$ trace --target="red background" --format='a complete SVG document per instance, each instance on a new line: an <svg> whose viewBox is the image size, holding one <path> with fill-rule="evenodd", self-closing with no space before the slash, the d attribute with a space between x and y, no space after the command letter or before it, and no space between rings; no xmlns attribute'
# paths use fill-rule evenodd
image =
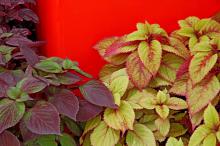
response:
<svg viewBox="0 0 220 146"><path fill-rule="evenodd" d="M92 74L96 77L100 69L105 62L101 58L96 51L92 48L96 42L105 37L121 35L133 31L137 22L143 22L146 20L152 23L158 23L169 32L178 28L177 20L186 18L188 16L194 15L200 17L208 17L220 10L220 0L38 0L38 6L37 6L40 18L39 31L39 36L41 40L47 40L47 45L42 49L46 56L54 56L67 57L77 61L80 63L80 67L86 71Z"/></svg>

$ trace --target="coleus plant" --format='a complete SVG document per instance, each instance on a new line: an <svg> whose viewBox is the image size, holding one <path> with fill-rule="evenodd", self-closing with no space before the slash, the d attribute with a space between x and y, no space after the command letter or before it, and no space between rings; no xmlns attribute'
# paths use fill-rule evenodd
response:
<svg viewBox="0 0 220 146"><path fill-rule="evenodd" d="M33 11L28 8L28 4L35 3L33 0L5 0L0 2L0 90L0 146L59 146L75 146L79 144L77 138L81 135L83 127L83 122L96 116L103 111L103 107L114 108L118 108L111 93L103 83L97 80L92 80L84 83L83 75L90 78L92 77L80 69L77 62L72 61L68 59L63 59L56 57L47 58L36 54L36 48L44 43L29 38L33 29L33 23L38 22L38 17ZM27 24L30 24L30 29L26 28Z"/></svg>
<svg viewBox="0 0 220 146"><path fill-rule="evenodd" d="M174 31L168 35L158 24L140 23L137 24L137 30L121 37L113 37L107 38L99 42L95 47L99 53L109 64L105 65L100 73L100 78L113 94L115 102L119 107L116 109L111 109L107 108L101 115L93 119L86 124L85 130L81 138L81 144L84 146L114 145L119 146L127 145L129 146L138 145L142 146L147 145L151 146L156 145L165 145L167 139L167 145L181 145L198 146L203 144L202 141L209 135L203 135L203 139L196 139L195 136L190 137L194 131L202 122L206 124L206 118L203 119L204 110L210 104L218 107L220 86L219 54L220 50L220 25L218 21L215 21L217 17L202 19L195 17L189 17L184 20L179 20L180 29ZM210 137L206 140L205 145L215 146L218 142L214 143L210 142L215 138L212 133ZM218 119L217 113L213 116ZM100 132L105 135L101 138ZM194 144L190 141L199 141ZM217 125L214 129L218 129Z"/></svg>

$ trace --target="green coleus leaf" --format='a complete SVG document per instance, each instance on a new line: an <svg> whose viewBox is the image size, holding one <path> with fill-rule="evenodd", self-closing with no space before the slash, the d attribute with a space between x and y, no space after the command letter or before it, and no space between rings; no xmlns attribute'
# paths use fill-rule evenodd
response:
<svg viewBox="0 0 220 146"><path fill-rule="evenodd" d="M77 145L74 139L69 135L64 133L65 134L61 134L63 135L59 137L59 139L61 146L77 146Z"/></svg>
<svg viewBox="0 0 220 146"><path fill-rule="evenodd" d="M135 117L135 114L133 109L130 104L126 101L121 101L121 103L118 109L113 109L107 108L104 113L104 120L108 126L112 128L117 130L121 130L123 133L128 129L134 130L133 129L133 125Z"/></svg>
<svg viewBox="0 0 220 146"><path fill-rule="evenodd" d="M210 146L216 146L216 137L214 133L209 134L206 138L205 138L203 142L203 146L207 146L205 145Z"/></svg>
<svg viewBox="0 0 220 146"><path fill-rule="evenodd" d="M69 59L65 59L64 61L63 59L62 65L64 69L71 69L75 64Z"/></svg>
<svg viewBox="0 0 220 146"><path fill-rule="evenodd" d="M182 75L181 77L177 78L172 86L169 91L169 92L177 95L184 96L186 95L187 88L187 84L189 77L189 75L187 74Z"/></svg>
<svg viewBox="0 0 220 146"><path fill-rule="evenodd" d="M149 88L147 88L145 89L141 91L140 91L136 89L134 89L130 90L126 99L134 109L140 109L145 108L149 109L150 107L150 109L154 108L154 105L152 101L151 103L151 99L153 99L156 95L156 90Z"/></svg>
<svg viewBox="0 0 220 146"><path fill-rule="evenodd" d="M204 116L204 121L205 125L206 125L211 128L213 128L219 126L220 122L219 119L219 115L217 111L214 106L213 107L210 103L209 106L205 109Z"/></svg>
<svg viewBox="0 0 220 146"><path fill-rule="evenodd" d="M179 20L178 23L181 27L193 27L200 19L199 18L194 16L189 16L191 17L188 17L184 20Z"/></svg>
<svg viewBox="0 0 220 146"><path fill-rule="evenodd" d="M126 137L126 142L128 146L156 146L156 144L154 136L152 132L152 131L142 124L135 124L134 126L134 130L132 131L129 130Z"/></svg>
<svg viewBox="0 0 220 146"><path fill-rule="evenodd" d="M175 110L179 110L186 109L188 107L186 101L180 98L174 97L170 97L172 98L169 98L166 104L169 108Z"/></svg>
<svg viewBox="0 0 220 146"><path fill-rule="evenodd" d="M71 132L76 136L81 136L82 134L82 130L78 124L76 124L78 123L73 120L67 117L64 117L63 120L68 129L69 131L70 129L70 133Z"/></svg>
<svg viewBox="0 0 220 146"><path fill-rule="evenodd" d="M210 134L211 134L212 131L205 125L202 125L198 127L194 132L190 138L190 140L188 145L191 146L196 146L200 145L205 138Z"/></svg>
<svg viewBox="0 0 220 146"><path fill-rule="evenodd" d="M170 137L167 142L166 145L167 146L184 146L184 145L181 139L177 140L176 138Z"/></svg>
<svg viewBox="0 0 220 146"><path fill-rule="evenodd" d="M130 55L129 56L127 60L126 67L127 68L127 72L132 82L137 88L142 89L146 87L150 81L152 77L152 75L149 71L144 65L140 59L137 52L135 52Z"/></svg>
<svg viewBox="0 0 220 146"><path fill-rule="evenodd" d="M111 91L113 94L118 93L119 93L120 97L122 97L127 89L129 81L129 77L126 75L122 75L117 77L116 77L110 81L110 83L109 87Z"/></svg>
<svg viewBox="0 0 220 146"><path fill-rule="evenodd" d="M201 81L209 72L214 66L216 63L218 57L217 54L212 55L211 53L204 52L202 53L197 53L192 59L190 63L189 70L190 77L192 80L194 84L195 84Z"/></svg>
<svg viewBox="0 0 220 146"><path fill-rule="evenodd" d="M41 136L33 140L28 141L23 145L28 146L36 146L34 145L39 146L56 146L58 145L56 141L56 136L54 135L43 135L45 136Z"/></svg>
<svg viewBox="0 0 220 146"><path fill-rule="evenodd" d="M87 133L95 128L99 125L101 121L101 117L99 116L98 116L94 118L86 122L86 123L82 137L83 136L87 134Z"/></svg>
<svg viewBox="0 0 220 146"><path fill-rule="evenodd" d="M155 122L155 124L157 128L157 129L163 136L167 136L168 132L169 134L170 127L170 123L169 119L164 119L158 118Z"/></svg>
<svg viewBox="0 0 220 146"><path fill-rule="evenodd" d="M16 102L16 101L5 98L0 100L0 133L1 133L8 128L9 128L16 125L20 120L23 116L25 111L25 107L24 103L20 102Z"/></svg>
<svg viewBox="0 0 220 146"><path fill-rule="evenodd" d="M187 129L182 125L178 123L171 123L170 125L170 129L168 135L168 136L173 137L178 137L185 134L187 131Z"/></svg>
<svg viewBox="0 0 220 146"><path fill-rule="evenodd" d="M45 72L52 73L62 73L63 71L61 66L57 63L53 61L47 60L41 60L40 62L35 65L35 68Z"/></svg>
<svg viewBox="0 0 220 146"><path fill-rule="evenodd" d="M91 143L92 145L97 146L112 146L118 143L120 136L120 131L115 130L109 127L104 123L106 122L101 122L94 130L91 135L90 137Z"/></svg>
<svg viewBox="0 0 220 146"><path fill-rule="evenodd" d="M195 36L194 29L191 27L185 27L181 28L179 31L178 29L178 34L179 34L186 37L194 37Z"/></svg>
<svg viewBox="0 0 220 146"><path fill-rule="evenodd" d="M20 89L16 87L10 87L7 91L7 96L12 99L16 99L19 98L22 92L21 89Z"/></svg>
<svg viewBox="0 0 220 146"><path fill-rule="evenodd" d="M202 81L200 83L193 86L193 84L189 79L187 86L187 95L186 95L188 107L189 107L190 113L192 115L198 112L202 109L209 104L209 102L213 100L216 96L218 93L220 89L220 85L219 81L216 76L215 76L209 75L211 76L208 76Z"/></svg>
<svg viewBox="0 0 220 146"><path fill-rule="evenodd" d="M143 41L139 44L138 49L138 54L141 60L147 69L154 75L156 75L157 72L160 66L162 54L162 50L160 42L156 40L153 40L149 45L147 42Z"/></svg>
<svg viewBox="0 0 220 146"><path fill-rule="evenodd" d="M169 114L169 110L168 106L164 105L157 105L155 109L156 109L157 114L163 119L166 119L167 118Z"/></svg>

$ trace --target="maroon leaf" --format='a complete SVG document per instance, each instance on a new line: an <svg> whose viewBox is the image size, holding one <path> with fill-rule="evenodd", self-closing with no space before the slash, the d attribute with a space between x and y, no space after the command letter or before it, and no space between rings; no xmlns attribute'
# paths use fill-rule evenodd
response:
<svg viewBox="0 0 220 146"><path fill-rule="evenodd" d="M27 128L23 120L22 119L19 125L19 128L21 132L22 138L24 141L25 142L29 140L33 139L39 136L38 134L33 133L28 129Z"/></svg>
<svg viewBox="0 0 220 146"><path fill-rule="evenodd" d="M103 108L92 104L84 100L81 100L79 103L79 111L77 115L77 121L83 121L81 122L89 120L95 117L103 111Z"/></svg>
<svg viewBox="0 0 220 146"><path fill-rule="evenodd" d="M87 83L80 87L80 90L86 100L95 105L107 107L113 108L117 108L117 107L114 102L114 99L112 94L105 85L101 82L96 80L94 80L87 82Z"/></svg>
<svg viewBox="0 0 220 146"><path fill-rule="evenodd" d="M20 18L21 16L24 20L29 21L31 21L35 23L38 23L39 22L39 18L38 17L32 10L27 8L24 8L19 11Z"/></svg>
<svg viewBox="0 0 220 146"><path fill-rule="evenodd" d="M76 83L80 81L82 79L80 77L72 73L68 72L65 73L56 75L58 76L57 77L59 80L61 84L67 85L71 85Z"/></svg>
<svg viewBox="0 0 220 146"><path fill-rule="evenodd" d="M1 73L0 74L0 79L2 80L10 86L15 86L16 85L16 81L13 75L10 71L5 71Z"/></svg>
<svg viewBox="0 0 220 146"><path fill-rule="evenodd" d="M26 113L24 120L26 127L32 132L38 134L55 134L59 135L60 133L60 121L59 114L56 108L50 103L42 101L40 101L31 109Z"/></svg>
<svg viewBox="0 0 220 146"><path fill-rule="evenodd" d="M0 134L0 146L20 146L20 143L16 136L12 134L12 133L8 131L4 131L4 132Z"/></svg>
<svg viewBox="0 0 220 146"><path fill-rule="evenodd" d="M57 109L59 113L64 115L74 120L76 120L76 116L79 109L79 103L77 98L71 91L64 89L61 90L57 93L56 93L50 97L50 101Z"/></svg>
<svg viewBox="0 0 220 146"><path fill-rule="evenodd" d="M39 58L37 54L30 48L24 45L25 46L21 46L20 49L22 54L30 65L33 66L37 63L39 62Z"/></svg>
<svg viewBox="0 0 220 146"><path fill-rule="evenodd" d="M4 81L0 79L0 98L5 97L6 97L6 92L9 87L7 83Z"/></svg>
<svg viewBox="0 0 220 146"><path fill-rule="evenodd" d="M24 78L21 82L18 83L19 87L20 88L25 92L30 93L28 94L35 93L36 93L44 89L47 85L46 83L40 80L33 77L26 77L28 78Z"/></svg>
<svg viewBox="0 0 220 146"><path fill-rule="evenodd" d="M23 116L23 115L25 111L25 107L24 103L18 103L12 100L6 99L7 98L0 100L0 133L7 129L8 128L9 128L17 124Z"/></svg>
<svg viewBox="0 0 220 146"><path fill-rule="evenodd" d="M0 5L11 6L11 1L9 0L0 0Z"/></svg>

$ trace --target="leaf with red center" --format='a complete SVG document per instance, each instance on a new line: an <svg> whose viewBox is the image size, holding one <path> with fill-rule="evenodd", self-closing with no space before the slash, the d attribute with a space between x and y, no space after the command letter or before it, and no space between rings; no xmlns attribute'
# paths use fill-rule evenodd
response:
<svg viewBox="0 0 220 146"><path fill-rule="evenodd" d="M127 68L127 72L130 78L133 83L137 88L141 89L145 88L148 84L152 77L152 75L144 65L140 59L137 52L135 52L130 55L129 56L127 60L126 67Z"/></svg>
<svg viewBox="0 0 220 146"><path fill-rule="evenodd" d="M147 42L143 41L139 44L138 49L138 54L141 60L145 66L151 73L151 74L156 75L157 72L159 68L161 63L162 51L161 45L159 41L155 40L153 40L150 45Z"/></svg>
<svg viewBox="0 0 220 146"><path fill-rule="evenodd" d="M103 108L99 106L94 105L90 103L85 100L81 100L79 103L79 111L77 115L77 121L87 121L95 117L103 111Z"/></svg>
<svg viewBox="0 0 220 146"><path fill-rule="evenodd" d="M214 54L207 52L203 52L201 53L197 53L192 59L190 63L189 70L190 78L192 79L193 83L194 84L199 83L210 71L214 66L216 63L218 56L217 54L212 55Z"/></svg>
<svg viewBox="0 0 220 146"><path fill-rule="evenodd" d="M0 134L0 146L20 146L20 143L16 136L12 134L12 133L8 131L4 131L4 132Z"/></svg>
<svg viewBox="0 0 220 146"><path fill-rule="evenodd" d="M40 101L32 108L27 112L24 118L24 121L27 128L32 132L38 134L55 134L59 135L60 133L60 121L59 114L56 108L50 103L42 101Z"/></svg>
<svg viewBox="0 0 220 146"><path fill-rule="evenodd" d="M105 54L104 56L107 57L123 53L126 53L131 52L137 49L138 46L136 41L127 42L123 42L123 40L120 40L115 42L106 49Z"/></svg>
<svg viewBox="0 0 220 146"><path fill-rule="evenodd" d="M108 107L113 108L117 108L117 107L114 102L114 98L112 94L105 85L101 82L96 80L91 80L93 81L90 81L80 87L80 90L86 100L95 105L100 106Z"/></svg>
<svg viewBox="0 0 220 146"><path fill-rule="evenodd" d="M12 100L6 99L7 98L0 100L0 133L4 131L6 129L16 125L20 120L22 118L25 111L25 107L24 103L18 103Z"/></svg>
<svg viewBox="0 0 220 146"><path fill-rule="evenodd" d="M68 117L74 120L76 120L76 116L79 109L79 103L77 97L70 91L65 89L61 89L63 90L60 90L56 93L48 98L50 98L50 100L49 101L56 107L59 113Z"/></svg>
<svg viewBox="0 0 220 146"><path fill-rule="evenodd" d="M192 81L189 80L187 84L187 94L186 96L189 109L190 114L193 115L200 111L202 109L210 103L216 96L219 93L220 89L220 85L219 81L216 76L214 76L210 74L203 80L199 83L195 85L193 85Z"/></svg>
<svg viewBox="0 0 220 146"><path fill-rule="evenodd" d="M186 73L188 73L189 69L189 67L192 57L190 57L184 61L180 66L178 69L177 73L176 77L177 75L177 78L182 78L180 77Z"/></svg>

